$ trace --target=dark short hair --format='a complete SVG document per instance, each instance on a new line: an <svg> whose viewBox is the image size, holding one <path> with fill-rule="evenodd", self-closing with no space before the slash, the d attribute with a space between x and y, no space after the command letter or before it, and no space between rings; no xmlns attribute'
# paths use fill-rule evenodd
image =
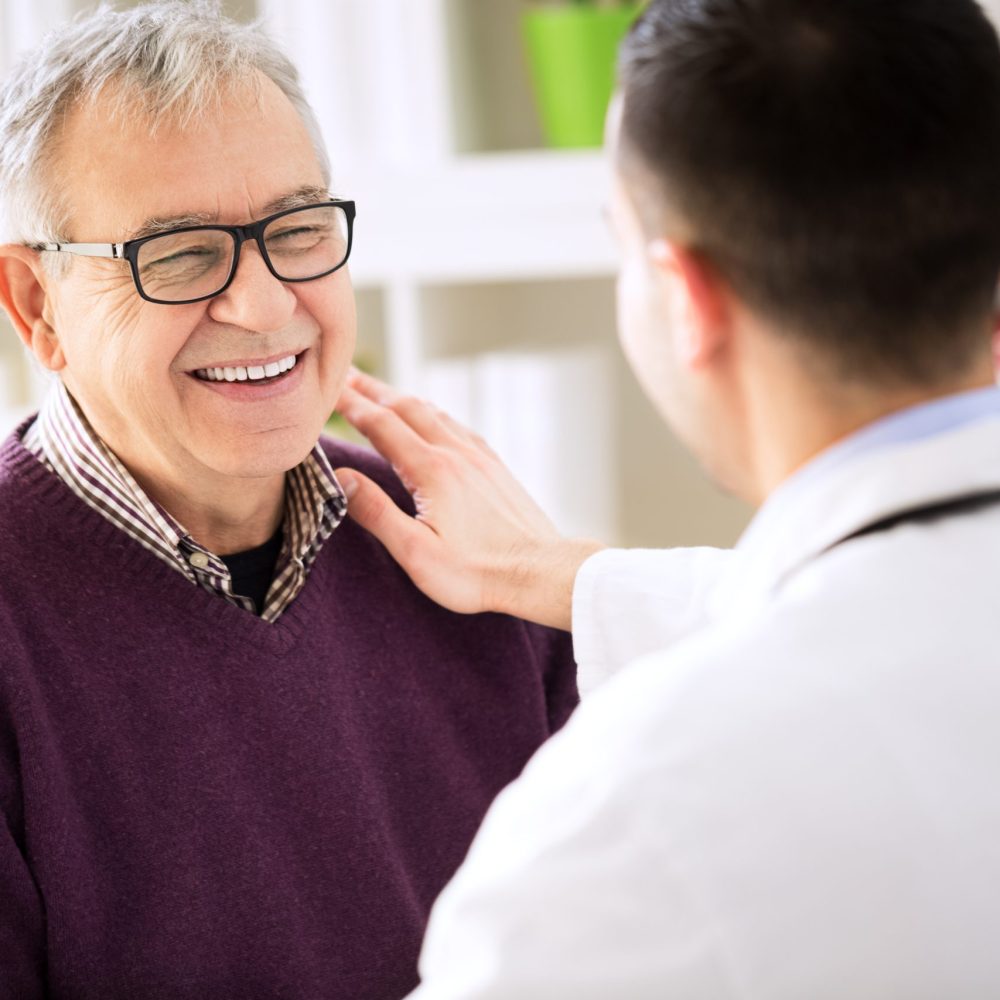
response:
<svg viewBox="0 0 1000 1000"><path fill-rule="evenodd" d="M985 349L1000 267L1000 47L993 28L974 0L652 0L622 46L619 69L623 106L618 158L647 229L679 218L691 235L689 244L715 266L743 302L783 331L821 349L843 377L870 382L933 383L963 370Z"/></svg>

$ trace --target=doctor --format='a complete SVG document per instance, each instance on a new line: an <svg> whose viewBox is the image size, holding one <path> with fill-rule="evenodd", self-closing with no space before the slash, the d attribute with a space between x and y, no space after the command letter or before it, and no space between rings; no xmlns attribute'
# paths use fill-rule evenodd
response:
<svg viewBox="0 0 1000 1000"><path fill-rule="evenodd" d="M1000 407L989 347L1000 252L1000 50L993 30L973 0L653 0L623 46L619 95L609 116L612 223L622 249L618 315L622 343L647 394L716 480L761 508L734 551L620 552L559 536L481 442L431 407L358 376L341 408L399 468L417 500L418 518L405 516L366 478L344 472L352 517L378 536L426 592L457 611L496 609L572 627L582 671L595 691L494 804L464 864L434 908L424 946L419 1000L642 998L971 998L1000 996L996 930L1000 925Z"/></svg>

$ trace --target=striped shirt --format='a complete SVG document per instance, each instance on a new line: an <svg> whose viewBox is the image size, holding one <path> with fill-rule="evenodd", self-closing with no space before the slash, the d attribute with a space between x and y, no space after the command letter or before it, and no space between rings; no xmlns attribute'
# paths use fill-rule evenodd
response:
<svg viewBox="0 0 1000 1000"><path fill-rule="evenodd" d="M197 585L256 615L253 599L233 593L230 572L220 557L199 544L169 513L149 497L118 458L97 435L61 381L46 397L38 416L24 434L23 445L62 480L78 496L132 538ZM286 475L282 548L260 618L274 623L302 590L309 571L323 545L343 519L347 508L346 498L321 447L317 444L308 457Z"/></svg>

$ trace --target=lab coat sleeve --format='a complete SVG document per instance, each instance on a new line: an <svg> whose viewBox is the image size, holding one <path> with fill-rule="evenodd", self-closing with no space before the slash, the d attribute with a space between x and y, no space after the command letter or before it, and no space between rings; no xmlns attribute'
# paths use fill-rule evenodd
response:
<svg viewBox="0 0 1000 1000"><path fill-rule="evenodd" d="M638 657L670 646L702 626L705 620L705 605L708 594L735 558L734 550L698 547L657 550L643 549L606 549L587 559L577 574L573 593L572 628L580 694L585 696Z"/></svg>
<svg viewBox="0 0 1000 1000"><path fill-rule="evenodd" d="M434 905L420 960L421 985L409 1000L661 1000L665 997L712 1000L734 995L725 949L720 946L718 927L681 859L671 855L671 834L655 808L648 808L650 783L661 783L658 773L626 773L627 742L633 727L621 724L629 709L616 703L621 677L582 703L567 725L536 754L521 777L495 800L465 862Z"/></svg>

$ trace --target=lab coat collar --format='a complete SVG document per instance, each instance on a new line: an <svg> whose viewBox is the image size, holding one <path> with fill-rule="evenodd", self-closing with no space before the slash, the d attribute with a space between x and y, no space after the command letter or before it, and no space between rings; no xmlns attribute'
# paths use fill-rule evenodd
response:
<svg viewBox="0 0 1000 1000"><path fill-rule="evenodd" d="M783 584L802 567L853 534L897 513L981 492L1000 489L1000 415L994 413L912 441L887 443L847 455L842 461L830 462L825 454L793 475L769 497L739 540L731 567L710 598L710 613L713 619L731 614L734 608L752 613L766 603Z"/></svg>

